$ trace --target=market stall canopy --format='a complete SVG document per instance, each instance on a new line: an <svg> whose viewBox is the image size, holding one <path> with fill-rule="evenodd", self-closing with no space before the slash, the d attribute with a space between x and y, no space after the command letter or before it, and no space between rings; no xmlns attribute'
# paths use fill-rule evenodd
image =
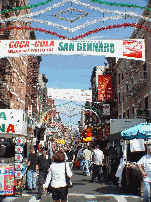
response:
<svg viewBox="0 0 151 202"><path fill-rule="evenodd" d="M134 126L138 125L142 123L146 123L146 120L144 119L110 119L110 134L109 139L110 141L114 141L115 138L116 140L121 138L121 132Z"/></svg>
<svg viewBox="0 0 151 202"><path fill-rule="evenodd" d="M121 137L124 139L130 140L136 138L136 139L143 138L150 138L151 136L151 123L142 123L140 124L125 130L121 132Z"/></svg>

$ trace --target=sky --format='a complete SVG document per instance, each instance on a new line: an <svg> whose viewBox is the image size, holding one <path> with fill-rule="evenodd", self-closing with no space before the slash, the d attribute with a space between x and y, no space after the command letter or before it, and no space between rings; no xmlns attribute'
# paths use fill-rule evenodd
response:
<svg viewBox="0 0 151 202"><path fill-rule="evenodd" d="M104 62L107 62L104 56L87 56L73 55L69 56L57 55L52 55L48 56L42 56L42 61L40 65L40 73L45 74L47 79L48 79L47 88L55 88L88 89L91 87L90 79L92 73L93 67L98 66L104 66ZM88 15L72 23L67 21L62 20L55 17L55 14L63 10L65 10L71 7L71 3L69 2L62 6L55 8L50 11L38 16L32 17L34 18L52 22L63 25L63 26L72 28L80 25L86 22L103 17L103 14L95 10L90 9L83 6L72 3L73 8L88 12ZM103 22L99 22L78 30L70 34L68 31L58 28L44 24L36 23L32 23L31 26L45 29L56 32L61 35L71 38L83 34L88 31L105 26L111 25L119 23L120 24L127 22L136 23L140 19L125 18L127 19L112 20L108 20ZM84 38L83 40L90 40L112 39L112 40L119 39L129 39L134 29L135 28L121 28L101 31ZM109 6L102 4L92 2L88 0L81 0L82 3L86 3L96 7L103 8L109 10L129 11L133 11L138 13L142 15L143 9L122 7ZM146 0L118 0L114 1L108 0L108 2L125 3L135 4L139 6L146 6L148 1ZM52 35L49 35L41 32L35 31L36 37L38 39L60 40L59 38ZM67 117L60 114L61 120L64 124L71 122L77 124L80 119L80 115L72 118ZM44 9L60 2L63 0L53 0L53 1L42 6L36 8L32 8L31 11L32 12L38 11ZM65 17L71 20L76 18L80 14L77 12L69 12L60 15L61 17ZM37 4L46 0L29 0L29 4ZM69 101L55 100L55 105L60 105ZM75 102L83 106L84 102ZM105 13L104 13L104 18L110 15Z"/></svg>

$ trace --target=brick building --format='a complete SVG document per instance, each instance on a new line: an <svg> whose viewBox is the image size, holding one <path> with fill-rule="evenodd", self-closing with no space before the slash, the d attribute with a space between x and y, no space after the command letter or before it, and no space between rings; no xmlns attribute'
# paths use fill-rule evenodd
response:
<svg viewBox="0 0 151 202"><path fill-rule="evenodd" d="M41 60L41 57L29 56L19 57L9 57L0 59L0 98L0 108L21 109L27 112L28 108L32 106L32 112L31 116L33 116L36 120L38 117L37 101L38 97L38 86L37 88L39 73L39 68ZM0 33L0 40L21 40L36 39L35 35L33 31L24 30L20 30L12 29L14 30L5 31ZM14 7L17 7L29 5L28 0L19 0L15 1L9 0L2 0L0 7L2 11L5 9L10 9ZM11 11L1 14L2 19L11 17L12 16L16 16L30 13L30 9L21 9L23 10ZM22 22L7 22L0 24L0 29L4 27L15 26L30 26L30 23Z"/></svg>
<svg viewBox="0 0 151 202"><path fill-rule="evenodd" d="M145 39L145 53L146 61L133 60L129 59L119 59L117 63L114 66L114 72L113 76L115 84L116 85L117 83L117 89L114 85L114 96L115 100L117 97L118 105L118 119L129 119L144 118L150 121L151 115L151 111L150 113L151 107L151 88L150 90L151 82L150 84L151 78L151 57L150 59L151 51L150 49L151 45L151 33L148 32L143 29L134 29L134 30L131 36L131 39ZM150 29L151 27L151 23L147 21L141 20L137 24L142 25ZM151 17L151 13L149 11L145 10L143 13L144 16ZM113 66L112 59L113 58L107 58L109 64ZM151 8L151 2L150 0L147 6Z"/></svg>

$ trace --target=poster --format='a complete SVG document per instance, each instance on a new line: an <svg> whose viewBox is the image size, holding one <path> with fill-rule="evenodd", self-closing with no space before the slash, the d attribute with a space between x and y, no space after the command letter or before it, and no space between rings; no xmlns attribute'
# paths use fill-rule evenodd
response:
<svg viewBox="0 0 151 202"><path fill-rule="evenodd" d="M13 195L14 193L14 177L15 171L14 167L7 164L2 164L0 167L0 195Z"/></svg>
<svg viewBox="0 0 151 202"><path fill-rule="evenodd" d="M18 153L22 153L23 151L23 146L15 146L15 152Z"/></svg>
<svg viewBox="0 0 151 202"><path fill-rule="evenodd" d="M15 179L14 184L14 195L17 196L18 196L22 195L22 180L20 179Z"/></svg>

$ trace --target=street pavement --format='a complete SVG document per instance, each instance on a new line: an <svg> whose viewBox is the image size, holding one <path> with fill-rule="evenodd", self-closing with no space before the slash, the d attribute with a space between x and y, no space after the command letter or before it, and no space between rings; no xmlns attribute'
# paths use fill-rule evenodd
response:
<svg viewBox="0 0 151 202"><path fill-rule="evenodd" d="M93 183L90 182L91 178L91 176L85 176L83 175L81 170L74 169L73 172L72 180L73 184L73 188L69 189L68 200L70 202L98 202L102 201L111 202L141 202L144 200L139 196L135 196L129 193L126 193L121 189L117 186L116 186L111 182L104 179L103 177L101 183L97 183L97 180ZM37 202L49 202L53 201L51 195L52 194L43 195L41 199L40 200L36 200L36 199L38 188L37 189L32 191L28 191L24 190L22 196L20 197L5 197L0 199L1 202Z"/></svg>

